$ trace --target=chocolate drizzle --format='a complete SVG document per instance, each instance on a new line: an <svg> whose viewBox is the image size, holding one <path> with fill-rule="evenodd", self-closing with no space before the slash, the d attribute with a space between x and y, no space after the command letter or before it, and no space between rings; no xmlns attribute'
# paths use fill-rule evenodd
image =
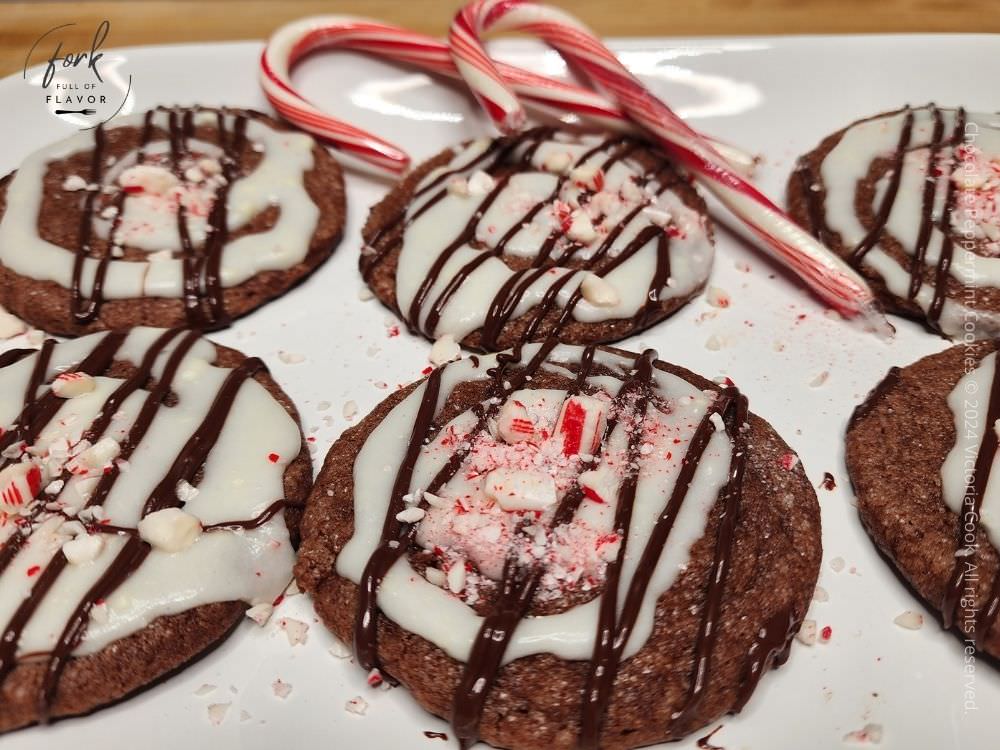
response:
<svg viewBox="0 0 1000 750"><path fill-rule="evenodd" d="M953 177L958 163L957 147L963 142L967 112L962 108L957 109L953 132L946 138L943 111L931 103L929 107L934 123L930 142L926 145L912 145L915 110L907 106L897 146L890 160L889 181L871 226L865 236L849 254L850 264L860 270L867 254L881 241L898 195L906 156L912 149L929 149L927 175L922 192L920 225L915 248L908 265L909 282L905 299L914 304L924 284L926 257L934 227L942 233L942 244L933 271L932 297L926 313L929 324L940 331L939 321L947 293L947 279L953 255L954 243L951 221L957 200L957 193ZM806 204L811 232L825 244L832 244L830 233L825 221L823 199L813 187L821 188L810 165L803 158L798 165L796 173ZM942 177L948 181L944 209L935 223L934 212L939 181ZM946 166L943 159L946 147L952 149Z"/></svg>
<svg viewBox="0 0 1000 750"><path fill-rule="evenodd" d="M119 459L127 460L143 439L169 394L181 365L193 345L200 339L198 331L166 330L148 346L135 370L116 387L82 437L92 443L103 436L122 404L132 394L151 381L153 367L168 345L177 342L167 359L159 377L146 394L135 420L120 445ZM56 697L61 675L85 633L94 605L108 597L140 567L152 548L132 530L106 525L91 529L105 533L124 533L129 539L75 607L47 658L38 698L41 721L45 721ZM179 481L193 482L219 437L242 384L265 368L261 360L251 357L229 372L206 414L159 483L145 501L140 517L181 503L175 494ZM69 563L61 549L51 558L7 624L0 640L0 685L17 666L16 653L23 631ZM3 437L4 449L20 441L31 444L56 412L61 401L48 389L38 394L46 381L54 341L45 343L34 364L24 406L16 427ZM125 340L126 333L107 333L75 370L93 375L107 374ZM247 530L258 528L282 510L285 501L276 501L254 519L226 521L206 526L204 531ZM104 504L120 475L120 462L115 462L102 474L84 506L90 509ZM0 549L0 572L7 567L21 550L30 532L30 522L37 518L37 512L29 519L29 528L14 531ZM0 367L16 363L18 356L0 359ZM66 481L72 476L66 468L61 478Z"/></svg>
<svg viewBox="0 0 1000 750"><path fill-rule="evenodd" d="M182 270L182 302L188 326L208 330L228 325L230 318L224 307L224 293L221 277L221 260L229 236L227 203L230 186L240 175L245 148L247 117L241 113L232 113L232 130L226 126L227 112L219 110L217 116L216 127L219 143L223 150L222 171L225 182L217 191L207 222L205 245L200 250L194 246L189 233L186 207L181 200L177 206L177 222ZM103 290L127 196L125 190L119 190L112 201L115 211L105 251L96 261L90 298L85 300L82 288L88 259L96 258L93 243L93 224L98 190L88 190L83 205L71 280L71 313L74 322L81 325L94 322L105 300ZM194 109L181 110L161 107L145 112L136 157L137 165L145 162L147 149L156 128L154 116L162 111L167 117L166 136L169 142L169 166L174 175L184 182L183 160L191 155L187 144L194 134ZM92 185L102 185L107 157L107 135L101 124L95 128L89 180Z"/></svg>
<svg viewBox="0 0 1000 750"><path fill-rule="evenodd" d="M717 503L719 510L714 551L693 655L691 680L687 699L671 720L678 727L693 719L703 699L719 629L727 575L731 565L747 458L748 400L734 387L724 388L699 423L691 439L673 489L647 541L621 607L617 604L622 564L626 554L631 516L638 484L642 427L650 406L660 409L654 390L655 351L647 350L633 360L616 394L601 444L606 442L623 415L635 423L627 442L628 468L619 485L613 529L625 530L616 558L608 564L601 594L597 631L582 696L579 747L593 749L600 745L602 721L607 712L621 661L653 575L702 458L716 429L712 416L720 415L733 448L728 476ZM521 563L513 552L506 559L496 595L486 612L465 664L452 704L452 725L463 749L479 739L479 726L488 696L501 672L504 656L517 625L528 614L545 568L539 563ZM367 562L360 584L354 634L359 663L366 669L378 668L378 589L387 571L408 552L415 539L416 525L396 521L396 515L403 507L419 452L432 436L437 405L448 396L441 393L441 379L448 366L435 370L426 381L403 461L398 468L379 543ZM479 420L426 488L435 494L460 469L474 441L512 392L524 386L547 360L556 343L550 337L530 360L511 372L522 360L521 348L499 355L485 397L473 409ZM789 641L800 623L800 614L784 610L774 614L749 651L737 710L746 702L767 666L783 661ZM584 495L579 483L562 496L551 521L552 528L571 522ZM596 346L584 347L569 395L581 392L593 370Z"/></svg>
<svg viewBox="0 0 1000 750"><path fill-rule="evenodd" d="M377 232L360 258L360 270L368 282L377 267L393 252L401 248L406 229L448 194L447 179L477 167L496 178L494 186L483 198L469 221L435 258L405 312L395 309L411 331L433 339L444 309L478 268L492 258L501 258L509 242L547 206L555 202L569 179L568 173L560 176L549 196L532 204L491 250L475 239L482 218L517 171L529 167L536 150L555 133L551 128L538 128L497 140L468 164L443 172L414 194L411 201L425 200L407 217L405 208ZM558 241L566 235L564 229L557 227L549 234L529 267L514 272L489 301L477 349L491 352L499 348L498 339L531 287L548 274L564 269L564 275L553 283L533 310L522 341L539 340L542 325L548 320L553 328L544 334L555 337L572 319L573 311L583 297L580 288L573 292L559 317L550 321L560 293L582 270L604 277L657 238L656 263L646 299L630 323L635 327L648 327L659 311L659 295L670 277L670 237L660 225L646 226L622 249L609 258L612 244L647 204L640 205L614 227L589 258L570 269L565 266L583 246L578 242L567 242L560 253L554 254ZM609 152L599 168L605 172L641 147L640 141L614 135L579 156L572 167L583 165L600 152ZM462 247L474 247L481 252L454 272L435 299L428 298L454 254ZM678 178L666 164L658 170L646 174L639 183L642 187L655 180L659 182L658 196L670 189ZM584 205L593 195L584 189L579 199Z"/></svg>

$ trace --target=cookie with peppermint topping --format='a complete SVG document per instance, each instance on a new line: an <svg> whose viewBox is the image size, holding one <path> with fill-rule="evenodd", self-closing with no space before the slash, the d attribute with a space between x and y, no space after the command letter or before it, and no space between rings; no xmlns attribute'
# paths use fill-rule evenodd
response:
<svg viewBox="0 0 1000 750"><path fill-rule="evenodd" d="M313 595L320 618L340 639L353 645L357 663L374 679L398 681L429 711L450 721L464 748L479 740L505 748L629 748L681 738L747 703L764 673L784 662L811 600L822 555L817 497L794 453L765 421L750 412L744 395L657 359L651 349L639 355L605 347L564 345L551 340L492 355L473 356L446 364L386 399L331 448L307 506L296 576L301 587Z"/></svg>
<svg viewBox="0 0 1000 750"><path fill-rule="evenodd" d="M0 302L21 319L50 333L71 336L138 325L220 328L294 287L328 258L342 237L346 208L342 171L334 158L315 139L250 109L195 107L162 107L114 119L29 154L16 171L0 180Z"/></svg>
<svg viewBox="0 0 1000 750"><path fill-rule="evenodd" d="M434 341L448 336L470 349L494 352L523 341L540 341L553 336L566 343L584 344L617 341L666 319L704 288L714 258L713 234L704 202L689 182L661 154L638 138L619 135L579 135L543 127L512 136L473 141L448 149L418 166L373 208L363 232L365 244L360 261L362 275L376 296L402 318L411 331Z"/></svg>

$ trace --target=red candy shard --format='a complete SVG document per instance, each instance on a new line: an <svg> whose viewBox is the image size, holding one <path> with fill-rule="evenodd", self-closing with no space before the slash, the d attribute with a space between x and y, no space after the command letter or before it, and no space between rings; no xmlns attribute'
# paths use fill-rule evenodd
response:
<svg viewBox="0 0 1000 750"><path fill-rule="evenodd" d="M280 458L279 454L273 452L268 454L268 460L273 463L277 463L278 462Z"/></svg>
<svg viewBox="0 0 1000 750"><path fill-rule="evenodd" d="M568 399L564 407L560 422L560 429L563 435L563 455L575 455L580 453L584 424L587 416L585 408L575 399Z"/></svg>

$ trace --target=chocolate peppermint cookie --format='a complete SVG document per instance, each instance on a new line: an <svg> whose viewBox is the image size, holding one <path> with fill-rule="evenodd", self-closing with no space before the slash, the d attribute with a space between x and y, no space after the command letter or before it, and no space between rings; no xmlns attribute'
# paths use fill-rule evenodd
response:
<svg viewBox="0 0 1000 750"><path fill-rule="evenodd" d="M373 208L362 234L366 244L360 262L362 274L374 293L416 332L434 341L448 334L467 348L492 351L554 335L565 343L615 342L670 316L704 287L714 255L712 232L702 199L660 154L639 140L623 136L580 136L544 128L505 138L475 141L447 150L419 166Z"/></svg>
<svg viewBox="0 0 1000 750"><path fill-rule="evenodd" d="M464 747L478 738L505 748L629 748L682 737L725 713L741 710L766 670L783 662L811 599L822 553L817 498L796 457L767 423L749 412L746 397L658 359L652 350L637 355L614 349L557 345L552 341L494 355L474 356L446 365L387 399L332 446L305 514L297 580L313 595L319 615L336 635L355 646L358 664L405 684L426 709L451 721Z"/></svg>
<svg viewBox="0 0 1000 750"><path fill-rule="evenodd" d="M788 183L788 198L793 217L868 278L887 309L925 321L930 328L953 338L968 329L981 339L1000 335L1000 134L996 116L928 105L894 111L861 120L824 139L816 149L801 157Z"/></svg>
<svg viewBox="0 0 1000 750"><path fill-rule="evenodd" d="M869 535L929 606L941 613L943 624L991 655L1000 657L1000 629L996 628L1000 601L1000 473L996 468L1000 409L1000 381L995 342L982 342L970 347L957 346L902 368L893 368L853 414L847 432L847 465L857 496L860 515Z"/></svg>
<svg viewBox="0 0 1000 750"><path fill-rule="evenodd" d="M68 335L139 325L216 328L278 296L308 275L329 256L341 237L345 216L345 196L341 168L320 144L262 114L242 109L157 108L141 114L119 118L36 151L0 183L0 302L19 317L49 332Z"/></svg>
<svg viewBox="0 0 1000 750"><path fill-rule="evenodd" d="M15 349L0 355L0 670L0 732L53 718L84 713L125 697L187 663L226 637L251 605L265 612L290 581L301 510L310 485L311 468L293 405L258 360L208 342L192 331L136 328L129 331L95 334L64 343L49 340L38 350Z"/></svg>

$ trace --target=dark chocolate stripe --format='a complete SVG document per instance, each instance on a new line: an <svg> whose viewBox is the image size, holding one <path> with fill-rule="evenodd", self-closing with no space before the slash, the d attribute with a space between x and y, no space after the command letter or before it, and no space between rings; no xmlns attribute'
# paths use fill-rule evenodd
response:
<svg viewBox="0 0 1000 750"><path fill-rule="evenodd" d="M893 159L893 168L889 183L880 205L872 226L866 235L852 252L849 260L854 267L859 267L865 256L878 242L888 220L898 192L902 174L905 156L911 140L915 112L906 106L906 114L897 147Z"/></svg>
<svg viewBox="0 0 1000 750"><path fill-rule="evenodd" d="M923 282L924 262L933 226L933 212L937 187L936 172L939 153L943 144L944 122L940 108L933 107L934 127L928 158L927 179L925 179L922 199L921 222L915 251L910 263L910 282L907 299L914 300L919 292Z"/></svg>
<svg viewBox="0 0 1000 750"><path fill-rule="evenodd" d="M31 401L27 403L17 419L16 426L0 438L0 452L19 442L33 443L39 433L60 408L63 401L48 389L41 397L33 396ZM108 368L126 336L124 332L112 332L105 335L94 349L73 371L94 375L102 373ZM0 469L10 464L13 459L5 458L0 461ZM46 356L44 348L39 355L39 360ZM36 372L31 378L34 383ZM42 377L45 369L41 369Z"/></svg>
<svg viewBox="0 0 1000 750"><path fill-rule="evenodd" d="M377 653L377 591L385 575L399 557L399 539L401 524L395 517L404 507L403 497L409 490L410 481L420 450L430 431L436 410L440 391L441 378L447 367L442 367L433 371L426 381L424 391L404 458L398 468L383 524L380 544L367 563L361 581L354 633L355 647L359 663L367 669L375 668L379 665ZM391 541L396 541L397 547L390 546Z"/></svg>
<svg viewBox="0 0 1000 750"><path fill-rule="evenodd" d="M420 321L428 296L448 262L459 248L475 243L476 230L483 216L504 188L512 173L505 162L525 140L531 139L531 144L517 160L521 166L525 166L552 131L535 129L513 139L498 139L486 153L495 155L491 162L483 154L465 166L444 172L415 193L411 202L443 183L446 178L478 166L485 166L486 171L497 178L497 183L485 197L463 229L434 259L405 313L397 309L411 330L433 338L445 307L475 271L490 258L501 256L510 240L534 219L540 211L558 197L568 180L568 175L559 175L555 188L547 198L534 203L489 251L483 250L460 268L427 308L425 321ZM557 228L543 243L532 263L532 270L517 271L507 279L490 302L481 330L479 348L485 351L496 350L503 329L532 285L553 269L563 265L583 246L570 242L557 259L551 259L551 253L563 232ZM447 189L441 186L436 193L426 200L406 219L405 208L373 237L369 245L372 251L362 256L361 269L366 280L387 255L401 245L406 228L447 194ZM596 155L610 150L599 167L604 171L633 154L640 146L639 142L623 136L612 136L579 155L573 166L585 164ZM635 316L634 323L647 324L658 302L658 296L670 275L669 240L665 239L657 246L657 265L646 301ZM560 292L574 275L571 271L549 287L536 308L525 335L526 341L536 338L543 322L555 306ZM645 204L636 208L613 229L582 270L591 270L601 262L620 233L644 208ZM665 165L654 173L643 175L642 184L661 179L660 194L669 188L669 167ZM630 249L611 266L616 267L633 255L654 235L642 233L643 243L630 243ZM552 335L556 335L570 320L571 315L563 315ZM586 204L590 192L582 191L581 204ZM573 308L579 303L581 294L571 298ZM396 232L392 241L384 239Z"/></svg>
<svg viewBox="0 0 1000 750"><path fill-rule="evenodd" d="M945 207L940 218L938 229L943 233L943 240L935 275L933 299L927 313L928 319L932 326L937 328L947 291L947 280L953 253L953 238L950 225L957 199L956 181L952 179L959 161L958 150L954 147L950 167L947 176L948 180ZM956 118L956 123L952 139L953 146L957 146L964 136L966 114L964 109L959 108Z"/></svg>
<svg viewBox="0 0 1000 750"><path fill-rule="evenodd" d="M786 662L790 652L791 642L802 623L802 616L789 606L779 610L771 616L757 636L748 653L746 667L738 689L736 701L731 713L739 713L750 699L764 673L770 668L776 668Z"/></svg>
<svg viewBox="0 0 1000 750"><path fill-rule="evenodd" d="M681 725L696 713L704 697L705 688L708 683L712 657L719 634L719 615L734 544L736 527L740 512L743 476L745 472L747 448L746 439L746 425L749 412L747 398L737 391L732 395L724 413L726 430L733 444L728 480L722 494L722 510L718 526L715 550L701 622L695 646L695 671L685 704L673 719L674 723Z"/></svg>
<svg viewBox="0 0 1000 750"><path fill-rule="evenodd" d="M219 390L208 412L180 452L165 476L149 496L143 508L142 517L159 510L177 505L176 486L181 481L191 482L215 445L238 393L243 384L257 373L266 369L259 358L248 358L229 373ZM92 608L100 601L107 598L139 568L152 548L136 537L131 537L107 569L78 604L49 656L40 693L40 715L46 717L55 697L61 675L71 655L85 632Z"/></svg>

